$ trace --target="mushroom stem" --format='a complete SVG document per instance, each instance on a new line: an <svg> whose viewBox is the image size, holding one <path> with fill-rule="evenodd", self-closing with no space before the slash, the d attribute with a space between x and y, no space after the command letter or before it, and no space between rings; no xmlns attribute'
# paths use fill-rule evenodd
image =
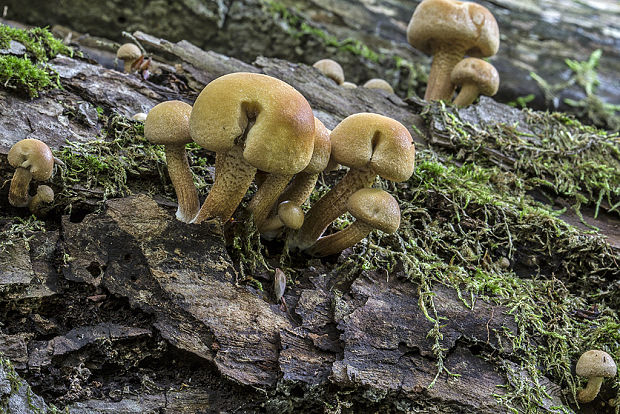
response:
<svg viewBox="0 0 620 414"><path fill-rule="evenodd" d="M240 203L252 182L257 169L247 162L243 157L243 149L235 144L228 152L217 158L216 168L217 172L213 186L196 217L190 223L200 223L206 219L213 218L219 218L223 224L231 218L236 208Z"/></svg>
<svg viewBox="0 0 620 414"><path fill-rule="evenodd" d="M452 70L457 63L463 58L465 47L456 43L446 44L439 42L433 46L433 58L424 99L428 101L435 100L451 100L455 87L450 78Z"/></svg>
<svg viewBox="0 0 620 414"><path fill-rule="evenodd" d="M473 103L479 95L479 90L476 84L470 83L465 83L462 87L456 98L454 99L453 103L458 107L465 107Z"/></svg>
<svg viewBox="0 0 620 414"><path fill-rule="evenodd" d="M197 190L193 182L193 178L185 149L185 145L165 145L166 162L168 167L168 172L176 193L178 204L178 208L176 214L176 218L181 221L188 223L195 217L199 209L199 202Z"/></svg>
<svg viewBox="0 0 620 414"><path fill-rule="evenodd" d="M265 229L265 225L269 222L268 218L270 211L289 182L291 178L291 175L274 174L273 173L268 175L251 200L248 206L249 210L253 212L253 219L260 233Z"/></svg>
<svg viewBox="0 0 620 414"><path fill-rule="evenodd" d="M356 244L370 234L373 229L372 226L357 219L356 221L344 229L324 237L319 238L313 245L306 250L311 255L320 257L332 255L338 253L347 248Z"/></svg>
<svg viewBox="0 0 620 414"><path fill-rule="evenodd" d="M135 61L136 60L124 60L124 73L131 73L132 71L132 66Z"/></svg>
<svg viewBox="0 0 620 414"><path fill-rule="evenodd" d="M580 390L577 396L578 401L582 403L589 403L595 399L599 392L604 378L602 377L590 377L590 378L585 389Z"/></svg>
<svg viewBox="0 0 620 414"><path fill-rule="evenodd" d="M27 207L30 198L29 193L29 185L32 178L32 174L29 168L17 167L12 178L10 186L8 199L10 204L16 207Z"/></svg>
<svg viewBox="0 0 620 414"><path fill-rule="evenodd" d="M350 196L359 189L371 186L375 179L376 173L369 169L351 169L328 193L312 206L305 218L304 223L294 236L290 246L304 250L314 244L332 221L347 211L347 201Z"/></svg>

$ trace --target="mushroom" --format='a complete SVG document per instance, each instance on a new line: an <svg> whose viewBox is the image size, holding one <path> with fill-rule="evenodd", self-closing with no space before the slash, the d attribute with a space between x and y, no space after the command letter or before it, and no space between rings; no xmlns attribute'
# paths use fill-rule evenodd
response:
<svg viewBox="0 0 620 414"><path fill-rule="evenodd" d="M310 196L314 189L320 173L325 170L329 163L331 150L330 132L318 118L315 118L315 127L313 152L310 161L304 170L298 173L279 198L281 202L278 206L278 211L276 216L265 220L263 226L259 226L259 230L268 238L275 236L274 232L276 232L283 226L293 229L299 229L303 223L303 211L301 207Z"/></svg>
<svg viewBox="0 0 620 414"><path fill-rule="evenodd" d="M178 208L176 214L177 219L183 222L190 222L198 212L199 202L197 190L195 186L184 146L192 141L189 131L189 119L192 108L189 104L175 100L159 103L149 111L144 126L144 136L151 143L157 145L164 145L169 176L174 187L178 202Z"/></svg>
<svg viewBox="0 0 620 414"><path fill-rule="evenodd" d="M400 222L400 209L396 200L388 193L380 189L372 188L363 188L352 194L347 201L347 210L357 220L344 229L332 234L318 239L307 251L310 255L319 256L326 256L338 253L362 240L375 229L380 230L389 234L393 233L398 229Z"/></svg>
<svg viewBox="0 0 620 414"><path fill-rule="evenodd" d="M46 205L52 203L54 199L54 191L49 186L45 185L38 185L36 194L29 200L28 206L31 213L37 217L41 217L45 216L46 212L44 209Z"/></svg>
<svg viewBox="0 0 620 414"><path fill-rule="evenodd" d="M304 250L312 245L317 240L332 221L348 210L346 204L349 197L358 190L372 185L377 175L392 181L403 181L408 179L414 171L415 149L410 132L398 121L378 114L368 113L358 113L346 118L336 126L330 135L332 150L331 157L334 162L350 167L346 175L324 196L312 206L305 218L304 223L291 240L291 246Z"/></svg>
<svg viewBox="0 0 620 414"><path fill-rule="evenodd" d="M205 87L196 100L190 118L190 133L195 142L208 150L216 152L216 168L215 181L198 214L192 222L199 223L208 218L219 218L223 223L229 220L249 187L258 169L270 174L252 199L251 207L257 223L267 217L272 206L292 176L305 168L311 159L313 149L314 117L309 104L299 92L284 82L266 75L240 72L226 75L214 80Z"/></svg>
<svg viewBox="0 0 620 414"><path fill-rule="evenodd" d="M346 81L339 85L342 87L346 89L353 89L357 88L357 86L356 84L351 82Z"/></svg>
<svg viewBox="0 0 620 414"><path fill-rule="evenodd" d="M54 157L49 147L43 142L37 139L25 139L18 142L11 147L7 156L9 164L16 169L10 184L9 195L8 199L10 204L16 207L23 207L27 206L30 199L29 192L29 185L31 180L44 181L49 179L52 174L54 162Z"/></svg>
<svg viewBox="0 0 620 414"><path fill-rule="evenodd" d="M391 85L386 81L382 79L376 78L375 78L368 80L363 86L363 87L371 89L381 89L386 91L390 93L394 93L394 91Z"/></svg>
<svg viewBox="0 0 620 414"><path fill-rule="evenodd" d="M147 114L142 112L137 112L139 113L134 114L131 119L137 121L141 122L145 122L146 118L147 118Z"/></svg>
<svg viewBox="0 0 620 414"><path fill-rule="evenodd" d="M451 81L454 85L462 87L453 102L457 107L464 107L470 105L481 94L487 96L492 96L496 94L499 86L499 74L493 65L481 59L475 58L467 58L460 61L454 68L451 73Z"/></svg>
<svg viewBox="0 0 620 414"><path fill-rule="evenodd" d="M616 364L608 353L600 350L590 350L581 355L576 365L576 374L579 376L584 376L589 378L586 388L579 391L577 398L580 403L588 403L595 399L599 392L604 378L610 378L615 377L617 370Z"/></svg>
<svg viewBox="0 0 620 414"><path fill-rule="evenodd" d="M480 5L474 3L451 0L424 0L416 8L409 23L407 30L408 41L413 47L433 56L426 92L424 100L450 100L453 94L454 86L450 80L450 75L455 65L466 55L477 57L487 57L495 54L499 47L499 30L495 19L488 9Z"/></svg>
<svg viewBox="0 0 620 414"><path fill-rule="evenodd" d="M117 51L116 57L124 62L124 72L128 73L132 72L132 67L135 62L142 56L142 52L138 46L132 43L126 43L119 47Z"/></svg>
<svg viewBox="0 0 620 414"><path fill-rule="evenodd" d="M339 85L343 84L345 78L343 69L340 64L335 61L331 59L323 59L314 63L313 67L317 69L325 75L335 81Z"/></svg>

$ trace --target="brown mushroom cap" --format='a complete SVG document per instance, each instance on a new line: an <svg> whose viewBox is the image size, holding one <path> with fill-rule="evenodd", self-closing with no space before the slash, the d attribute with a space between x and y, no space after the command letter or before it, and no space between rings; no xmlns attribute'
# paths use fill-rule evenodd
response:
<svg viewBox="0 0 620 414"><path fill-rule="evenodd" d="M147 115L144 126L144 135L147 140L153 144L158 145L182 145L193 142L189 132L189 120L192 109L191 105L177 100L173 100L160 103L151 109Z"/></svg>
<svg viewBox="0 0 620 414"><path fill-rule="evenodd" d="M30 170L33 179L40 181L44 181L50 178L52 174L54 162L54 157L49 147L43 142L37 139L25 139L16 143L9 151L7 157L9 164L15 168L20 167Z"/></svg>
<svg viewBox="0 0 620 414"><path fill-rule="evenodd" d="M314 143L312 155L310 160L303 172L311 174L319 173L325 170L329 162L331 153L331 147L330 132L318 118L315 118L315 122Z"/></svg>
<svg viewBox="0 0 620 414"><path fill-rule="evenodd" d="M138 46L132 43L126 43L119 47L116 54L117 58L126 61L132 61L138 59L142 54L142 53Z"/></svg>
<svg viewBox="0 0 620 414"><path fill-rule="evenodd" d="M294 174L304 169L310 161L314 143L314 116L309 104L301 94L291 86L275 78L261 74L240 72L222 76L209 83L200 94L195 102L190 118L190 133L195 143L208 150L218 152L226 152L237 144L242 146L245 160L258 169L266 172L282 174ZM240 142L246 132L245 142ZM251 128L246 128L252 122Z"/></svg>
<svg viewBox="0 0 620 414"><path fill-rule="evenodd" d="M278 216L285 227L293 229L299 229L303 224L304 219L304 215L303 211L300 206L293 202L287 200L282 202L278 206Z"/></svg>
<svg viewBox="0 0 620 414"><path fill-rule="evenodd" d="M343 83L345 78L343 69L340 64L335 61L331 59L323 59L314 63L312 66L322 72L323 74L332 79L339 85Z"/></svg>
<svg viewBox="0 0 620 414"><path fill-rule="evenodd" d="M496 94L499 86L499 74L493 65L479 58L465 58L458 63L451 72L451 80L455 85L462 86L469 83L475 84L480 94L488 96L492 96Z"/></svg>
<svg viewBox="0 0 620 414"><path fill-rule="evenodd" d="M335 127L330 136L332 147L332 158L338 163L354 169L369 168L377 174L386 179L398 182L406 180L411 176L414 170L415 152L415 147L410 133L400 122L388 117L372 113L359 113L347 117Z"/></svg>
<svg viewBox="0 0 620 414"><path fill-rule="evenodd" d="M363 87L371 89L381 89L386 91L390 93L394 93L394 91L391 85L386 81L382 79L376 78L375 78L368 80L363 86Z"/></svg>
<svg viewBox="0 0 620 414"><path fill-rule="evenodd" d="M394 233L398 228L400 224L400 209L396 200L388 193L380 189L374 188L366 188L356 191L347 201L347 207L352 216L362 221L376 229L380 230L386 233Z"/></svg>
<svg viewBox="0 0 620 414"><path fill-rule="evenodd" d="M415 48L427 54L433 54L434 43L441 41L459 43L464 44L466 56L483 57L494 55L499 47L499 29L495 19L488 9L475 3L450 0L425 0L416 7L407 29L407 40Z"/></svg>
<svg viewBox="0 0 620 414"><path fill-rule="evenodd" d="M617 372L617 367L611 356L606 352L599 350L590 350L581 355L576 365L576 374L580 376L589 377L614 377Z"/></svg>

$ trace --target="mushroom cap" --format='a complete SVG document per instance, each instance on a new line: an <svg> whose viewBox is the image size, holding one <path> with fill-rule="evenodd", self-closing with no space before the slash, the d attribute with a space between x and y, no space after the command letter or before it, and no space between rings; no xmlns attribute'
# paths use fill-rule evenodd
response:
<svg viewBox="0 0 620 414"><path fill-rule="evenodd" d="M415 147L410 133L400 122L388 117L372 113L359 113L347 117L336 126L330 135L332 147L332 159L337 163L356 169L369 168L382 177L392 181L403 181L408 179L414 171L415 153Z"/></svg>
<svg viewBox="0 0 620 414"><path fill-rule="evenodd" d="M46 203L50 203L53 202L54 198L54 192L52 188L46 185L39 185L37 188L37 195L40 199L42 201Z"/></svg>
<svg viewBox="0 0 620 414"><path fill-rule="evenodd" d="M278 216L283 224L288 228L295 229L299 229L303 225L304 219L304 215L303 211L300 206L297 205L291 201L287 200L282 202L278 205Z"/></svg>
<svg viewBox="0 0 620 414"><path fill-rule="evenodd" d="M142 52L136 44L130 43L126 43L119 47L117 51L117 58L123 60L133 60L137 59L142 56Z"/></svg>
<svg viewBox="0 0 620 414"><path fill-rule="evenodd" d="M329 162L331 153L331 147L330 132L318 118L315 118L315 123L314 144L312 156L307 166L303 171L310 174L319 173L325 170Z"/></svg>
<svg viewBox="0 0 620 414"><path fill-rule="evenodd" d="M54 157L49 147L43 142L37 139L25 139L18 142L12 146L7 155L8 162L15 168L20 167L29 169L34 179L40 181L44 181L50 178L52 174L54 162Z"/></svg>
<svg viewBox="0 0 620 414"><path fill-rule="evenodd" d="M589 350L582 354L576 365L576 374L580 376L589 377L614 377L617 371L617 367L611 356L606 352L599 350Z"/></svg>
<svg viewBox="0 0 620 414"><path fill-rule="evenodd" d="M293 87L278 79L262 74L240 72L224 75L214 80L206 86L195 101L190 118L190 132L194 141L205 149L216 152L226 152L236 145L242 146L244 159L259 170L279 174L294 174L304 169L311 159L314 143L314 117L311 107L304 97Z"/></svg>
<svg viewBox="0 0 620 414"><path fill-rule="evenodd" d="M158 145L182 145L192 142L189 130L189 120L192 108L189 104L176 100L163 102L158 104L149 111L146 118L144 126L144 135L147 140L153 144Z"/></svg>
<svg viewBox="0 0 620 414"><path fill-rule="evenodd" d="M381 89L386 91L390 93L394 93L394 91L391 85L386 81L382 79L378 78L374 78L369 80L363 85L363 87L373 89Z"/></svg>
<svg viewBox="0 0 620 414"><path fill-rule="evenodd" d="M458 63L451 72L451 83L461 86L467 83L475 83L478 87L479 93L488 96L492 96L496 94L499 86L499 74L493 65L479 58L465 58Z"/></svg>
<svg viewBox="0 0 620 414"><path fill-rule="evenodd" d="M400 209L396 200L388 193L380 189L374 188L365 188L357 191L347 199L347 210L358 220L360 220L376 229L380 230L387 233L393 233L398 229L400 222Z"/></svg>
<svg viewBox="0 0 620 414"><path fill-rule="evenodd" d="M354 83L346 81L339 85L342 87L346 89L353 89L357 88L357 85Z"/></svg>
<svg viewBox="0 0 620 414"><path fill-rule="evenodd" d="M339 85L343 83L345 78L343 69L340 64L335 61L331 59L321 59L313 64L313 67L320 71L326 76L334 80Z"/></svg>
<svg viewBox="0 0 620 414"><path fill-rule="evenodd" d="M477 57L484 57L494 55L499 47L499 29L495 19L488 9L475 3L450 0L425 0L416 7L407 29L407 40L415 48L427 54L433 54L433 45L440 42L458 43L464 45L466 50L465 54Z"/></svg>

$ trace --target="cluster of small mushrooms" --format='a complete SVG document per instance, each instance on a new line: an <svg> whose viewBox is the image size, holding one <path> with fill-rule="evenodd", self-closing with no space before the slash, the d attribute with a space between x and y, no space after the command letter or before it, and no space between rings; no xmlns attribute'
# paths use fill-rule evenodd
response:
<svg viewBox="0 0 620 414"><path fill-rule="evenodd" d="M46 208L54 199L54 191L47 185L38 185L35 195L31 196L29 190L30 184L32 180L39 181L46 181L50 179L52 175L55 162L60 162L53 155L49 147L43 142L37 139L23 139L14 144L9 151L7 158L10 165L15 168L15 171L10 184L8 199L10 204L15 207L28 207L33 215L40 217L44 216L47 211Z"/></svg>
<svg viewBox="0 0 620 414"><path fill-rule="evenodd" d="M344 70L340 64L332 59L321 59L313 64L313 67L317 69L329 78L333 80L342 87L348 89L354 89L358 86L354 83L345 81ZM392 86L385 80L377 78L373 78L364 83L363 87L370 89L381 89L386 91L389 93L394 93Z"/></svg>
<svg viewBox="0 0 620 414"><path fill-rule="evenodd" d="M396 120L375 113L357 113L346 118L330 132L315 116L308 102L296 89L281 80L261 74L239 72L225 75L210 82L199 95L193 106L179 101L169 101L158 104L148 113L144 128L145 136L152 144L164 145L169 174L178 198L177 219L190 223L199 223L208 219L219 219L223 224L231 218L253 181L257 180L258 188L247 206L258 229L265 238L273 238L289 232L289 245L317 256L335 254L363 239L375 228L390 233L396 231L400 222L400 209L395 199L385 191L371 187L378 175L388 180L403 181L410 177L414 170L415 149L411 135L405 127ZM214 183L201 207L184 146L191 141L216 154ZM312 193L320 173L334 169L341 164L350 169L343 178L304 215L302 207ZM332 221L348 212L357 220L348 227L331 235L321 237Z"/></svg>

